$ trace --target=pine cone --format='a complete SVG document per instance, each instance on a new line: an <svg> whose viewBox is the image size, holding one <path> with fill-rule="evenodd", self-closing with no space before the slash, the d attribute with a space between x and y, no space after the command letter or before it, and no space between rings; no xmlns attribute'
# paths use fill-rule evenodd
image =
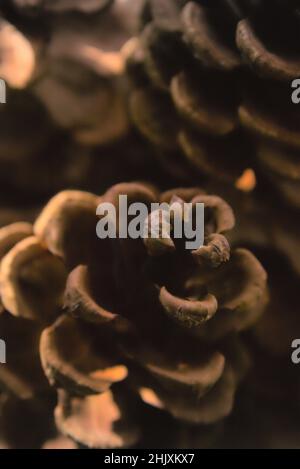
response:
<svg viewBox="0 0 300 469"><path fill-rule="evenodd" d="M291 81L300 75L299 42L299 3L279 1L224 0L217 2L178 0L147 0L141 18L143 32L126 47L129 74L135 83L131 99L131 111L133 120L142 133L165 153L176 152L180 148L187 161L184 171L191 178L191 168L229 182L237 182L247 168L253 168L262 182L267 178L290 203L300 206L299 191L299 107L291 103ZM254 187L253 176L249 177L245 188ZM168 159L164 154L160 159L166 163Z"/></svg>
<svg viewBox="0 0 300 469"><path fill-rule="evenodd" d="M123 68L123 61L119 49L129 35L118 11L101 12L111 1L99 1L98 4L80 1L51 3L47 2L33 2L12 1L11 9L12 13L8 15L24 33L24 40L31 49L31 72L29 80L35 93L45 104L56 123L63 128L69 129L77 141L86 144L104 144L125 134L128 127L125 109L119 83ZM13 36L7 45L16 44ZM42 33L38 29L41 21L43 25Z"/></svg>
<svg viewBox="0 0 300 469"><path fill-rule="evenodd" d="M43 329L40 346L42 366L51 385L59 389L55 418L59 431L87 447L129 447L147 440L147 428L155 427L162 446L182 445L197 447L211 444L218 433L219 424L230 414L238 386L249 367L249 358L239 333L252 327L261 315L266 301L266 274L257 259L246 249L236 249L231 252L225 233L234 226L234 218L231 208L219 197L207 195L198 189L176 189L160 194L154 186L138 183L113 185L102 197L78 191L64 191L50 200L30 230L23 236L18 226L8 228L7 246L12 245L2 260L0 269L1 295L4 308L12 314L16 322L30 320ZM205 203L205 244L192 252L185 250L182 240L172 239L111 239L101 240L96 237L96 208L100 202L110 202L118 209L118 195L127 195L129 202L143 202L150 206L153 202ZM149 216L161 233L161 213L153 210Z"/></svg>

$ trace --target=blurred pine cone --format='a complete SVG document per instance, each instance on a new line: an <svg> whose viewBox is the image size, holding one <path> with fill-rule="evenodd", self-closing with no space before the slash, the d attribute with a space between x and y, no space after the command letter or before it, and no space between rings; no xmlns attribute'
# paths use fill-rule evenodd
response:
<svg viewBox="0 0 300 469"><path fill-rule="evenodd" d="M86 188L89 184L89 178L95 173L94 160L99 148L110 154L111 165L118 174L118 165L115 161L115 145L127 139L129 131L124 89L124 61L120 49L129 36L135 16L134 9L130 7L131 21L128 14L129 3L122 1L97 0L91 1L34 1L4 0L0 7L0 76L7 84L7 103L0 106L0 165L1 173L0 180L11 192L15 190L28 196L35 194L49 196L66 187ZM131 143L125 146L124 154Z"/></svg>
<svg viewBox="0 0 300 469"><path fill-rule="evenodd" d="M161 160L173 170L179 164L177 151L179 147L189 164L181 160L181 171L191 179L195 171L230 182L237 182L238 187L253 188L256 180L248 174L248 180L238 181L248 167L254 169L263 184L267 179L280 195L293 205L300 206L299 139L299 107L293 104L291 82L300 75L300 52L299 48L300 6L299 1L267 0L221 0L217 2L209 2L205 0L145 0L145 6L141 16L142 30L139 36L130 42L126 48L129 75L133 78L134 86L131 98L131 111L133 120L141 132L161 150ZM169 160L171 152L175 152L176 158Z"/></svg>
<svg viewBox="0 0 300 469"><path fill-rule="evenodd" d="M32 227L20 223L3 229L3 256L0 269L1 296L4 309L12 314L11 323L28 321L38 332L43 329L40 345L41 359L44 371L51 385L58 388L58 404L55 411L56 424L60 431L82 445L90 447L126 447L140 444L167 447L200 447L212 445L219 435L220 423L231 413L238 385L248 370L250 362L240 333L252 327L261 315L266 304L266 274L257 259L245 248L231 251L224 233L234 227L234 217L231 208L219 197L207 195L198 189L176 189L160 194L155 187L140 183L114 185L101 197L86 192L66 191L55 196L46 206ZM118 239L99 240L96 236L96 208L100 202L111 202L118 212L118 198L120 194L128 196L128 202L144 202L149 207L153 202L205 203L205 244L194 251L186 251L182 240L172 238ZM153 210L148 218L161 234L161 212ZM34 387L44 385L43 379L31 378L20 363L21 372ZM7 387L5 375L2 384Z"/></svg>
<svg viewBox="0 0 300 469"><path fill-rule="evenodd" d="M108 1L88 2L77 1L69 2L27 2L11 0L3 8L7 19L2 19L2 35L5 40L2 52L2 60L0 74L11 86L19 88L30 86L34 93L43 101L54 120L61 127L70 130L78 142L92 145L106 143L126 133L128 126L121 90L120 80L123 69L123 60L119 50L129 34L124 18L124 11L119 12L117 7L102 13L103 8L112 2ZM12 48L15 52L13 59L10 52ZM14 27L8 21L15 22Z"/></svg>

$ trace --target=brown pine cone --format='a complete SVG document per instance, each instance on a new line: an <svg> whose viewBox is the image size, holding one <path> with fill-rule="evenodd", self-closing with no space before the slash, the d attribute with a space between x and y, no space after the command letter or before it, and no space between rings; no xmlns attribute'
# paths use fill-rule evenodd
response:
<svg viewBox="0 0 300 469"><path fill-rule="evenodd" d="M252 168L263 182L266 177L290 203L300 206L299 191L299 106L292 104L291 98L292 94L291 82L300 75L299 25L299 2L257 0L224 0L216 2L179 0L146 0L145 7L141 16L142 30L139 36L130 42L126 49L129 74L135 83L131 98L131 111L133 120L141 132L164 153L176 152L180 148L187 161L185 171L191 179L191 169L235 183L247 168ZM238 186L246 189L253 187L255 182L253 177ZM160 158L165 163L170 160L164 155ZM171 165L178 164L178 156Z"/></svg>
<svg viewBox="0 0 300 469"><path fill-rule="evenodd" d="M300 321L298 303L299 273L294 270L287 256L280 251L271 246L270 242L262 246L251 246L251 249L266 269L268 273L269 301L264 313L245 338L254 365L247 376L240 394L239 402L227 430L228 447L267 448L275 449L299 447L299 429L297 423L299 419L299 397L300 383L298 366L292 360L292 342L299 337L300 329ZM241 434L240 429L246 427L247 431Z"/></svg>
<svg viewBox="0 0 300 469"><path fill-rule="evenodd" d="M47 326L42 333L40 347L42 365L50 384L59 389L55 418L59 431L87 447L129 447L147 441L147 428L154 428L162 446L169 445L201 447L211 445L218 432L216 425L231 413L237 388L249 367L249 358L239 333L252 327L263 311L266 300L266 274L257 259L245 248L231 251L224 233L234 226L234 218L231 208L219 197L207 195L198 189L176 189L160 194L155 187L140 183L124 183L111 187L102 197L78 191L64 191L50 200L34 224L31 232L21 235L19 226L8 229L7 246L12 245L2 260L0 270L1 297L5 309L13 315L16 323L31 319L37 328ZM143 202L150 206L153 202L205 203L205 244L192 251L187 251L179 239L114 239L99 240L95 232L97 222L96 209L100 202L110 202L118 209L118 195L128 195L128 202ZM159 212L153 211L149 216L159 230L161 221ZM15 244L18 236L22 239Z"/></svg>
<svg viewBox="0 0 300 469"><path fill-rule="evenodd" d="M119 50L128 36L128 30L117 7L103 12L103 8L112 2L105 0L94 2L36 2L16 1L12 0L7 15L10 21L14 21L23 34L23 50L27 47L30 58L30 69L25 85L30 85L34 93L43 101L54 120L60 127L70 130L75 139L81 143L95 145L107 143L125 134L129 128L121 91L122 87L121 78L124 62ZM7 41L7 47L16 47L19 61L25 59L20 48L20 37L12 33ZM1 74L12 87L15 74L20 69L20 63L14 63L14 72ZM8 68L7 61L12 60L4 48L2 54L6 60L1 66L5 72Z"/></svg>
<svg viewBox="0 0 300 469"><path fill-rule="evenodd" d="M11 192L15 191L30 197L43 195L47 197L66 187L93 189L94 162L102 151L111 156L110 164L115 170L114 181L118 179L119 165L115 158L116 146L120 141L128 154L130 144L129 126L124 94L124 59L119 49L129 37L132 26L128 18L128 3L102 0L97 1L39 2L7 0L1 3L0 10L0 76L7 84L7 103L0 106L0 182ZM105 179L105 174L100 174L101 179ZM128 157L122 154L124 160Z"/></svg>

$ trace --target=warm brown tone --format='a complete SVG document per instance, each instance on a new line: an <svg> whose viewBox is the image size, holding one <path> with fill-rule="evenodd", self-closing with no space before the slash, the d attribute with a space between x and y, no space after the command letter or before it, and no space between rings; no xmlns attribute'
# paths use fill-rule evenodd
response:
<svg viewBox="0 0 300 469"><path fill-rule="evenodd" d="M0 269L1 296L4 307L15 319L5 312L1 317L8 334L17 335L19 327L23 329L22 340L38 340L41 330L40 353L43 369L51 385L59 389L55 418L58 429L78 442L88 447L125 447L136 445L147 433L147 417L152 406L157 409L157 419L168 419L168 425L172 425L173 439L180 447L189 432L194 433L195 445L203 445L213 429L212 425L228 416L232 410L237 387L249 369L251 358L239 336L241 332L253 326L261 315L267 300L265 271L255 257L245 249L230 249L225 232L233 228L234 216L230 207L219 197L206 195L199 189L176 189L160 194L155 187L139 183L113 185L102 197L78 191L64 191L50 200L32 227L19 223L3 229L1 235L1 250L3 254ZM127 239L99 240L95 233L96 219L95 210L100 200L118 204L118 194L127 194L130 202L184 201L193 203L204 202L206 207L205 245L192 252L185 250L181 240L170 239L168 243L161 239L143 241ZM22 361L10 362L0 376L2 384L11 392L20 396L32 397L41 393L46 384L38 364L37 350L34 346L22 354ZM19 346L14 353L22 353Z"/></svg>
<svg viewBox="0 0 300 469"><path fill-rule="evenodd" d="M299 107L291 103L291 81L300 76L299 24L299 2L282 0L266 1L221 0L217 2L178 0L146 0L141 20L141 33L127 47L129 73L135 83L131 99L131 111L134 122L143 134L160 149L162 162L168 165L170 173L180 174L191 178L192 168L211 177L235 183L247 167L255 168L262 186L266 180L292 205L300 207L299 188L299 152L300 146ZM183 157L180 166L177 158L165 155L176 152L180 148L187 161L185 166Z"/></svg>

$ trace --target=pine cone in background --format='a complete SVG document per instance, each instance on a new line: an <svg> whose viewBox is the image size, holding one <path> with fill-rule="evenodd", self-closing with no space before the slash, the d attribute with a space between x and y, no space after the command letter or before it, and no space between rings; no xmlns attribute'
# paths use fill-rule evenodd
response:
<svg viewBox="0 0 300 469"><path fill-rule="evenodd" d="M135 8L130 7L130 19L128 13L129 3L117 0L113 2L100 0L96 2L83 1L39 2L8 0L0 3L1 18L0 27L1 54L0 77L6 81L8 88L7 103L0 108L0 134L1 138L0 159L1 179L6 191L22 193L28 198L48 197L66 187L94 189L95 174L98 174L98 184L102 184L106 177L104 169L110 166L114 168L114 181L120 178L119 174L126 165L122 160L127 160L127 166L131 165L131 149L134 153L135 139L130 136L126 107L123 71L125 62L119 49L128 38L136 15ZM98 160L109 155L109 164L105 162L104 168ZM120 143L123 150L120 155Z"/></svg>
<svg viewBox="0 0 300 469"><path fill-rule="evenodd" d="M80 179L85 172L88 165L86 151L81 151L81 157L79 161L75 148L68 149L71 144L67 136L63 134L53 122L42 103L33 94L29 86L36 64L33 48L25 36L6 20L1 19L0 27L1 47L1 57L0 76L6 80L8 86L6 104L1 104L0 111L0 133L1 137L0 160L2 193L20 203L20 193L28 199L41 193L49 194L54 190L62 187L66 184L79 184L79 175L69 178L68 171L71 175L70 153L74 153L72 165L80 162Z"/></svg>
<svg viewBox="0 0 300 469"><path fill-rule="evenodd" d="M185 164L183 171L191 180L195 170L227 182L236 183L238 187L249 189L255 185L254 174L248 172L247 181L238 179L248 167L254 169L263 189L266 178L288 202L299 207L299 107L292 104L291 97L292 93L291 82L300 75L299 24L299 2L235 0L222 0L218 2L175 0L146 0L141 20L143 29L138 37L130 42L126 48L129 74L135 83L131 99L131 111L133 120L144 135L162 150L161 161L169 162L168 157L164 153L175 152L176 159L171 160L170 166L181 163L182 168L184 161L178 154L179 147L189 164Z"/></svg>
<svg viewBox="0 0 300 469"><path fill-rule="evenodd" d="M199 189L176 189L160 194L154 186L138 183L114 185L101 197L86 192L66 191L55 196L46 206L32 227L25 234L22 224L4 228L6 247L0 270L1 297L5 310L12 314L11 324L27 321L38 331L43 328L40 345L41 361L49 383L59 389L55 417L58 430L84 446L105 448L134 446L153 447L199 447L215 445L219 437L220 425L232 410L237 389L249 368L250 358L243 344L242 332L255 324L263 311L266 301L266 274L257 259L245 248L231 251L224 233L235 226L232 209L219 197L207 195ZM101 240L96 237L96 208L100 202L111 202L118 209L118 197L127 194L129 202L145 202L150 209L151 202L203 202L205 206L205 245L193 251L186 251L182 240L172 239L111 239ZM153 210L148 217L161 234L161 213ZM39 380L31 379L32 386L37 386ZM19 372L26 373L26 362ZM5 376L2 384L7 387ZM9 319L6 311L3 317Z"/></svg>
<svg viewBox="0 0 300 469"><path fill-rule="evenodd" d="M248 405L253 418L246 417L242 424L237 415L236 429L229 444L235 447L240 429L252 421L252 433L240 444L280 447L292 445L298 435L292 427L295 420L295 394L299 388L296 366L291 363L291 342L299 336L300 326L297 316L298 307L292 298L299 283L300 267L299 246L300 227L299 218L299 147L299 106L292 103L291 81L300 76L299 23L299 1L225 1L146 0L142 19L142 29L138 37L128 43L126 48L128 73L133 82L130 108L133 120L140 132L160 150L159 158L173 177L174 173L187 183L201 177L203 187L220 195L230 202L237 215L237 229L228 235L233 245L249 246L266 268L271 282L271 308L258 327L260 334L250 340L254 363L251 385L245 389L246 403L255 402L258 412ZM279 411L285 401L277 393L279 385L283 387L285 396L291 401L284 406L286 414L283 419ZM281 352L276 354L270 345L272 335L274 342L282 344ZM254 398L253 394L258 382L263 395ZM290 428L286 435L279 431L282 423ZM268 440L267 431L272 425L273 441ZM257 421L266 434L257 431ZM251 192L244 195L236 188ZM269 262L270 251L275 259Z"/></svg>

